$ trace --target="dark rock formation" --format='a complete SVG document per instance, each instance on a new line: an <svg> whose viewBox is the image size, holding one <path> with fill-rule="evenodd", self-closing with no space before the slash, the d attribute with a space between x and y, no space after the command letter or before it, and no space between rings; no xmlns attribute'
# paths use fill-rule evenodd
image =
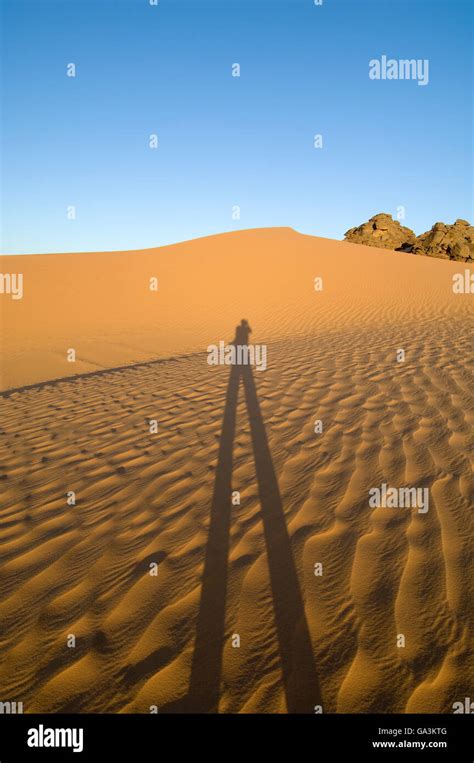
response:
<svg viewBox="0 0 474 763"><path fill-rule="evenodd" d="M395 249L404 249L409 250L414 244L416 240L416 236L414 232L408 228L400 225L399 221L394 221L390 214L380 213L371 218L369 221L357 227L352 228L345 233L345 240L355 243L382 248Z"/></svg>
<svg viewBox="0 0 474 763"><path fill-rule="evenodd" d="M354 243L383 248L406 251L414 254L467 262L474 260L474 227L464 220L458 219L451 225L438 222L428 231L417 237L412 230L400 225L399 221L394 221L390 215L382 213L374 216L368 222L347 231L345 235L345 240Z"/></svg>
<svg viewBox="0 0 474 763"><path fill-rule="evenodd" d="M465 261L474 260L474 227L464 220L458 219L451 225L438 222L427 232L418 236L415 244L412 250L414 254L418 254L460 261Z"/></svg>

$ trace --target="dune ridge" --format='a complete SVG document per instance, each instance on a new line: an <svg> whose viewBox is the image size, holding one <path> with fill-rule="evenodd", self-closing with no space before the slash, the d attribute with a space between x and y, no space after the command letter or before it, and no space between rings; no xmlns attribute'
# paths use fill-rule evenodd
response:
<svg viewBox="0 0 474 763"><path fill-rule="evenodd" d="M2 272L23 273L24 297L19 301L2 294L0 313L1 355L0 389L17 388L42 381L204 351L209 343L226 337L241 317L249 316L264 340L309 334L354 325L371 325L384 305L383 322L429 319L434 320L457 314L469 316L469 294L453 299L451 276L462 271L464 263L428 262L413 255L302 235L289 228L251 230L213 236L181 244L142 251L10 256L1 258ZM314 278L323 278L323 291L315 295ZM75 348L76 362L68 362L67 349ZM150 291L150 278L158 278L158 291Z"/></svg>

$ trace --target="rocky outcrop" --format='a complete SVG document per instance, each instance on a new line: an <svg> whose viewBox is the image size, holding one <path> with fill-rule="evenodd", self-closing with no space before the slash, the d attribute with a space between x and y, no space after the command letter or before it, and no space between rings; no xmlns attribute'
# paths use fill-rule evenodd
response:
<svg viewBox="0 0 474 763"><path fill-rule="evenodd" d="M376 247L392 249L403 249L410 248L416 242L416 234L410 229L400 225L399 221L394 221L390 214L380 213L371 218L369 221L357 227L352 228L345 233L345 240L352 242Z"/></svg>
<svg viewBox="0 0 474 763"><path fill-rule="evenodd" d="M414 254L418 254L447 259L461 261L465 261L474 260L474 227L470 225L466 220L458 219L451 225L438 222L427 232L418 236L415 244L412 250Z"/></svg>
<svg viewBox="0 0 474 763"><path fill-rule="evenodd" d="M401 225L388 214L380 213L371 218L368 222L347 231L345 235L345 240L354 243L383 248L406 251L414 254L467 262L474 260L474 227L464 220L458 219L451 225L438 222L428 231L417 237L412 230Z"/></svg>

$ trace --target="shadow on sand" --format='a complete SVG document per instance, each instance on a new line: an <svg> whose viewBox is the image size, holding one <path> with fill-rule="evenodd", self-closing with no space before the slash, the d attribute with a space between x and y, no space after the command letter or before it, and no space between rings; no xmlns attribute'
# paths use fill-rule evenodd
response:
<svg viewBox="0 0 474 763"><path fill-rule="evenodd" d="M282 503L259 403L251 365L232 365L229 377L210 517L210 526L205 556L200 604L188 695L181 701L167 705L164 712L218 712L225 627L226 599L231 511L233 452L239 384L242 378L250 425L274 608L283 682L288 713L314 713L314 706L322 703L307 621ZM250 329L245 320L237 328L234 345L248 345Z"/></svg>

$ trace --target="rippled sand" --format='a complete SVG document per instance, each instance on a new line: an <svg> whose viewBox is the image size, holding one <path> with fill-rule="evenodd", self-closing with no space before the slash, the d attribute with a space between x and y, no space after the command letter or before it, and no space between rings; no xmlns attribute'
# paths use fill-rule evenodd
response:
<svg viewBox="0 0 474 763"><path fill-rule="evenodd" d="M224 235L142 252L4 257L1 269L24 273L24 299L16 302L2 295L3 367L0 540L0 676L1 700L24 701L25 712L149 712L152 705L163 711L278 712L309 711L321 703L324 712L452 712L452 704L472 694L474 659L472 295L454 295L450 284L460 264L304 236L288 229L265 229ZM206 345L231 338L240 318L250 321L253 342L268 345L268 370L254 373L229 384L229 367L210 367L206 361ZM430 487L429 512L369 507L368 490L382 483ZM230 491L240 491L240 505L229 505ZM148 281L157 275L159 292L149 292ZM76 364L65 360L68 348L76 348ZM323 292L314 291L314 277L323 277ZM76 505L66 503L68 490L76 493ZM158 434L150 433L149 420L158 420ZM405 349L405 362L397 363L398 349ZM315 420L322 421L323 432L314 433Z"/></svg>

